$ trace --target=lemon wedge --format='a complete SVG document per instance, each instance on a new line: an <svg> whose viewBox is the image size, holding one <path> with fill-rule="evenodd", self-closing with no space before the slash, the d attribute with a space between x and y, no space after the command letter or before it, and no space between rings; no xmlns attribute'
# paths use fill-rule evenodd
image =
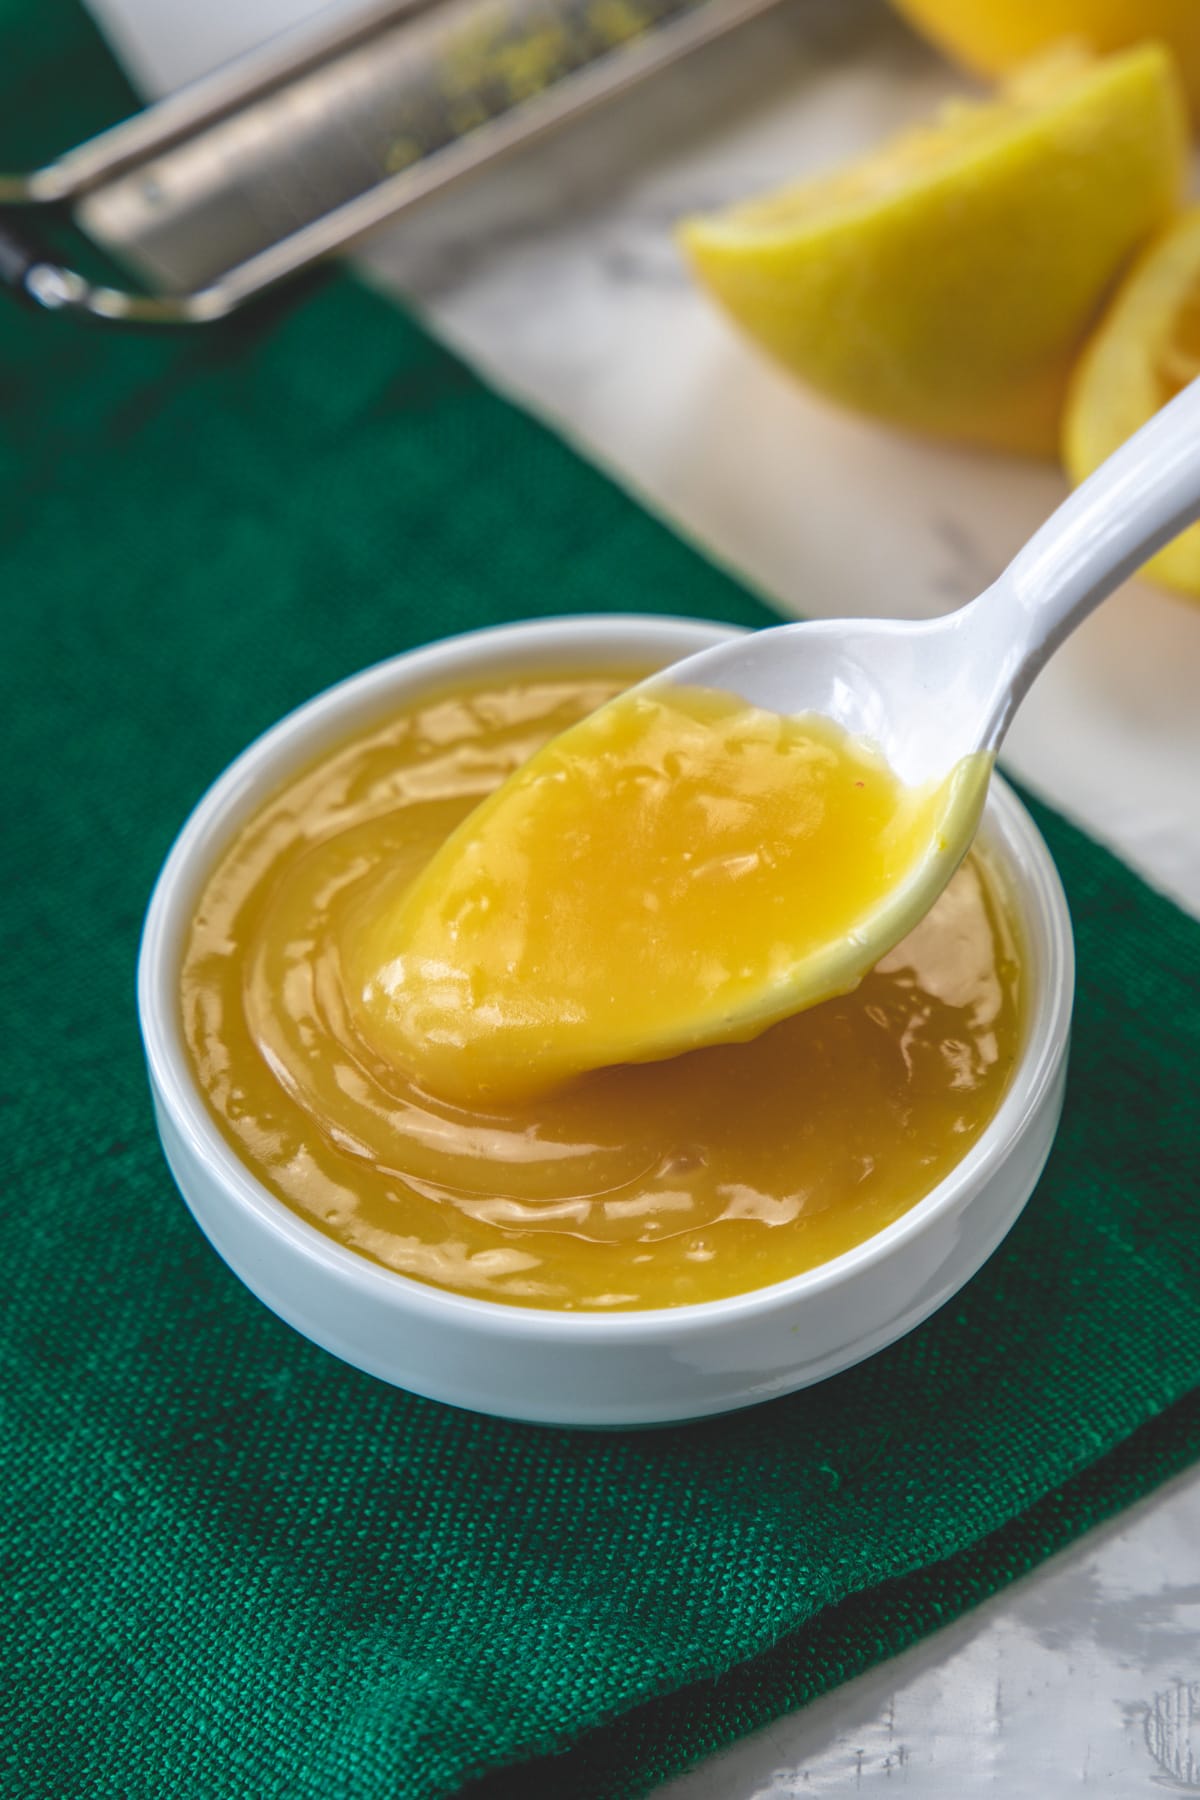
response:
<svg viewBox="0 0 1200 1800"><path fill-rule="evenodd" d="M1185 385L1200 374L1200 207L1186 211L1145 251L1122 284L1079 363L1070 389L1064 417L1063 459L1071 479L1078 483ZM1200 526L1192 526L1158 553L1142 572L1169 587L1200 597Z"/></svg>
<svg viewBox="0 0 1200 1800"><path fill-rule="evenodd" d="M1200 113L1200 9L1194 0L967 0L893 0L894 7L919 31L963 66L987 76L999 76L1065 38L1080 39L1096 52L1109 52L1148 39L1164 42L1175 52L1194 112Z"/></svg>
<svg viewBox="0 0 1200 1800"><path fill-rule="evenodd" d="M759 345L829 399L900 426L1009 450L1053 455L1069 369L1105 294L1139 244L1164 223L1178 204L1185 168L1186 124L1180 85L1169 52L1154 44L1098 61L1068 50L1021 71L992 102L952 102L927 126L912 129L848 168L680 227L681 244L701 282Z"/></svg>

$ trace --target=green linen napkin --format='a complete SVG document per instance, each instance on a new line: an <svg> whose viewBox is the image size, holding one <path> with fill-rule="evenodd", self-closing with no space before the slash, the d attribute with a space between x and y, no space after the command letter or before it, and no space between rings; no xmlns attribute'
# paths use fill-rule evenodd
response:
<svg viewBox="0 0 1200 1800"><path fill-rule="evenodd" d="M916 1639L1200 1453L1200 1250L1195 1220L1200 928L1049 810L1035 808L1071 895L1081 966L1071 1091L1060 1140L1038 1194L1000 1252L952 1303L897 1346L817 1389L701 1427L593 1436L489 1422L393 1391L309 1346L251 1298L210 1252L176 1196L155 1142L133 1011L138 925L154 875L185 812L231 756L286 709L360 665L445 632L536 613L646 609L765 624L762 607L548 433L492 393L392 307L343 278L204 335L154 338L91 332L52 318L0 311L0 552L3 631L2 1210L0 1788L15 1795L162 1800L427 1800L483 1778L481 1796L626 1796ZM62 143L113 74L84 24L59 0L27 12L0 0L0 75L7 154L56 105Z"/></svg>

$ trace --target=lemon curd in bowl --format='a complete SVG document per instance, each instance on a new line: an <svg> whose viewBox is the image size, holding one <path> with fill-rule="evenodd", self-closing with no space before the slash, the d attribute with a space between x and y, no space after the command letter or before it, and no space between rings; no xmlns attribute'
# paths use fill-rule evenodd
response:
<svg viewBox="0 0 1200 1800"><path fill-rule="evenodd" d="M1020 1052L1026 1001L1020 937L1001 870L984 847L972 853L928 918L852 992L778 1024L747 1043L718 1045L654 1062L598 1068L526 1099L441 1098L420 1059L383 1055L365 1014L356 950L385 897L417 877L467 815L543 745L647 672L637 666L574 664L474 674L363 723L280 784L236 830L209 870L182 946L182 1035L196 1083L225 1140L258 1181L323 1234L385 1268L437 1288L512 1306L594 1314L692 1306L770 1286L828 1263L901 1219L959 1164L999 1110ZM599 896L623 880L616 866L593 870ZM601 902L593 955L606 956Z"/></svg>

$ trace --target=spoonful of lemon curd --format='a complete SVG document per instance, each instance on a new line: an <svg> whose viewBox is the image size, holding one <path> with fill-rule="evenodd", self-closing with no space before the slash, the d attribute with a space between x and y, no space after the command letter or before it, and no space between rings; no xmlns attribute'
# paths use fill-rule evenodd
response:
<svg viewBox="0 0 1200 1800"><path fill-rule="evenodd" d="M662 1059L704 1045L750 1039L787 1016L851 989L926 913L969 849L981 815L994 758L1019 703L1052 650L1124 578L1200 513L1200 381L1187 387L1074 492L984 593L951 616L922 622L825 620L758 631L688 658L630 689L540 749L460 824L419 874L392 870L351 922L342 951L358 1027L371 1049L447 1099L468 1105L515 1103L598 1066Z"/></svg>

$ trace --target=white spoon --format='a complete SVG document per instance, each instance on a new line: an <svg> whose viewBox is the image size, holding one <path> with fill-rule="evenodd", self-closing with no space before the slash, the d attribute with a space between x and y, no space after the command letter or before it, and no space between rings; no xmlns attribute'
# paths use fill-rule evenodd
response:
<svg viewBox="0 0 1200 1800"><path fill-rule="evenodd" d="M822 715L881 750L897 776L910 787L941 782L960 770L934 838L907 874L852 934L798 965L788 976L797 1009L855 984L930 908L969 848L981 814L993 760L1022 699L1047 659L1078 624L1124 579L1200 514L1200 384L1198 379L1185 388L1092 474L1047 520L994 583L960 611L929 621L828 619L769 628L687 658L649 679L645 691L672 685L724 690L762 708L787 715ZM763 999L763 1010L779 1014L779 989Z"/></svg>
<svg viewBox="0 0 1200 1800"><path fill-rule="evenodd" d="M1022 696L1057 645L1125 576L1200 514L1200 381L1183 391L1070 496L991 587L961 611L934 621L831 620L762 630L685 659L618 697L541 749L454 831L423 872L355 933L346 953L366 1037L389 1059L422 1067L435 1090L472 1102L477 1092L512 1099L604 1064L656 1060L708 1044L739 1040L852 987L926 915L969 848L981 816L995 756ZM707 779L704 755L685 777L680 810L665 807L663 780L671 766L643 723L682 689L706 716L695 690L717 690L762 711L808 721L816 717L875 747L913 797L885 859L886 886L839 884L848 817L832 816L826 892L818 848L799 878L786 841L776 864L770 812L780 793L753 768L748 794L768 795L758 821L767 854L756 886L739 889L740 870L713 890L708 854L694 866L675 840L690 824L688 783ZM744 804L730 816L737 846L756 827ZM809 799L801 782L781 803L804 807ZM819 899L807 926L801 882ZM792 765L769 760L773 778L786 779ZM609 708L624 709L633 731L609 717ZM581 887L601 904L577 904ZM768 911L786 900L794 914Z"/></svg>

